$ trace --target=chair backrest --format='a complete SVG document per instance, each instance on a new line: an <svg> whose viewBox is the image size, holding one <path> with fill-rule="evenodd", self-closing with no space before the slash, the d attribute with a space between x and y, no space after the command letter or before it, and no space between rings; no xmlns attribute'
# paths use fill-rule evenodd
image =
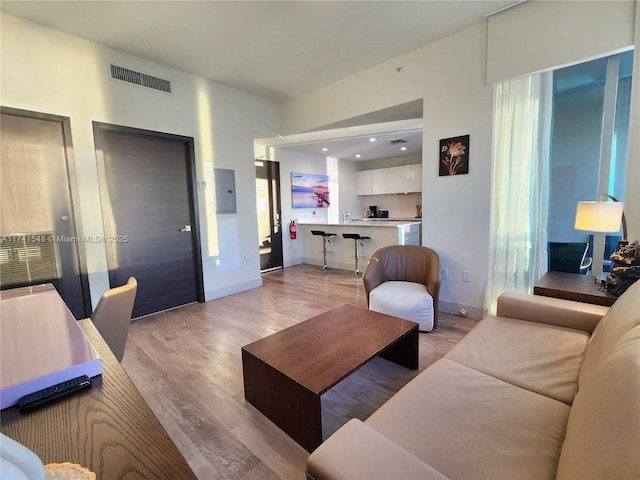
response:
<svg viewBox="0 0 640 480"><path fill-rule="evenodd" d="M118 361L122 360L124 354L130 321L137 290L137 280L132 276L125 285L108 290L103 293L91 317L92 321L114 354Z"/></svg>
<svg viewBox="0 0 640 480"><path fill-rule="evenodd" d="M548 267L549 271L554 271L572 273L581 273L581 271L589 245L589 242L549 242L548 259Z"/></svg>
<svg viewBox="0 0 640 480"><path fill-rule="evenodd" d="M603 259L608 260L612 254L618 249L618 242L622 241L622 236L618 235L605 235L605 246ZM594 243L594 235L590 233L589 237L589 247L587 253L587 257L594 257L593 247Z"/></svg>
<svg viewBox="0 0 640 480"><path fill-rule="evenodd" d="M427 247L411 245L392 245L377 250L372 256L368 264L363 277L367 299L369 301L369 292L385 281L406 281L424 284L433 299L434 317L434 325L436 324L439 304L440 274L440 264L439 257L435 251Z"/></svg>

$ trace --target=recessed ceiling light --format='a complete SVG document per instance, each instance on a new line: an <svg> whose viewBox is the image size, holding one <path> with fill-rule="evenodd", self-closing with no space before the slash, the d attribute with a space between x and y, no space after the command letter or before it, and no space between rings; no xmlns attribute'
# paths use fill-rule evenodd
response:
<svg viewBox="0 0 640 480"><path fill-rule="evenodd" d="M361 155L360 154L356 154L356 158L361 158Z"/></svg>
<svg viewBox="0 0 640 480"><path fill-rule="evenodd" d="M323 147L322 150L324 152L328 151L328 148L327 147Z"/></svg>
<svg viewBox="0 0 640 480"><path fill-rule="evenodd" d="M369 140L371 142L375 142L376 140L376 138L374 137L370 137Z"/></svg>
<svg viewBox="0 0 640 480"><path fill-rule="evenodd" d="M404 146L400 148L402 149L400 150L405 151L406 149L406 147Z"/></svg>

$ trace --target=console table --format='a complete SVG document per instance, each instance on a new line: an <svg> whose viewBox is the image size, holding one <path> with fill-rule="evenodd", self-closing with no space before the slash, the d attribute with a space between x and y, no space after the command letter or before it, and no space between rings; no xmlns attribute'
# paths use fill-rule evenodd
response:
<svg viewBox="0 0 640 480"><path fill-rule="evenodd" d="M593 276L561 272L547 272L534 286L534 294L544 296L564 299L605 306L611 306L617 299L617 297L606 292L600 285L596 283Z"/></svg>
<svg viewBox="0 0 640 480"><path fill-rule="evenodd" d="M197 478L182 455L96 329L90 319L79 320L80 326L102 360L102 374L92 378L92 387L26 413L21 413L16 405L0 411L0 431L35 452L44 464L69 462L82 465L95 473L97 479L109 480L119 478L193 479Z"/></svg>

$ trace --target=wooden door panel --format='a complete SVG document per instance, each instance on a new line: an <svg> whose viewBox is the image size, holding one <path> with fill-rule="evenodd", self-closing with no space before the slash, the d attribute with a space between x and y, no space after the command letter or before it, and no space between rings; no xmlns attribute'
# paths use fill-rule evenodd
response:
<svg viewBox="0 0 640 480"><path fill-rule="evenodd" d="M65 137L64 123L68 118L3 108L1 121L0 224L1 245L0 250L0 270L6 274L1 276L3 289L46 282L54 285L76 318L84 318L88 312L84 299L84 286L81 276L77 234L69 181L69 169L66 146L71 144Z"/></svg>
<svg viewBox="0 0 640 480"><path fill-rule="evenodd" d="M138 290L133 316L138 316L192 302L198 300L198 281L193 236L196 230L186 231L185 226L191 225L192 213L190 206L187 150L184 142L111 131L100 131L100 137L104 168L105 191L102 195L105 229L109 243L109 264L112 286L124 284L131 275L138 279Z"/></svg>

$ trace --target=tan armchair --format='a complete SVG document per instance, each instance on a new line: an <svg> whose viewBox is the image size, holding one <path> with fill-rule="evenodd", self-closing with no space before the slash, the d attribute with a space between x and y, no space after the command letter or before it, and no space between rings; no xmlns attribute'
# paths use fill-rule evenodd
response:
<svg viewBox="0 0 640 480"><path fill-rule="evenodd" d="M91 317L93 323L120 363L124 354L132 312L137 291L137 280L132 276L125 285L113 288L103 293Z"/></svg>
<svg viewBox="0 0 640 480"><path fill-rule="evenodd" d="M431 249L423 246L399 245L395 245L381 248L373 254L365 271L363 278L369 309L419 322L421 331L429 331L437 326L440 283L440 262L437 253ZM426 293L424 288L420 287L423 293L418 288L418 294L425 296L428 291L432 301L433 315L432 325L428 322L423 323L418 320L420 316L419 312L407 311L411 306L408 301L399 298L397 292L406 292L406 295L412 295L404 285L398 285L402 289L390 294L396 297L396 304L382 299L382 308L379 301L372 307L372 292L386 282L409 282L426 287ZM418 299L416 306L419 306L422 300ZM404 304L399 309L397 302Z"/></svg>

